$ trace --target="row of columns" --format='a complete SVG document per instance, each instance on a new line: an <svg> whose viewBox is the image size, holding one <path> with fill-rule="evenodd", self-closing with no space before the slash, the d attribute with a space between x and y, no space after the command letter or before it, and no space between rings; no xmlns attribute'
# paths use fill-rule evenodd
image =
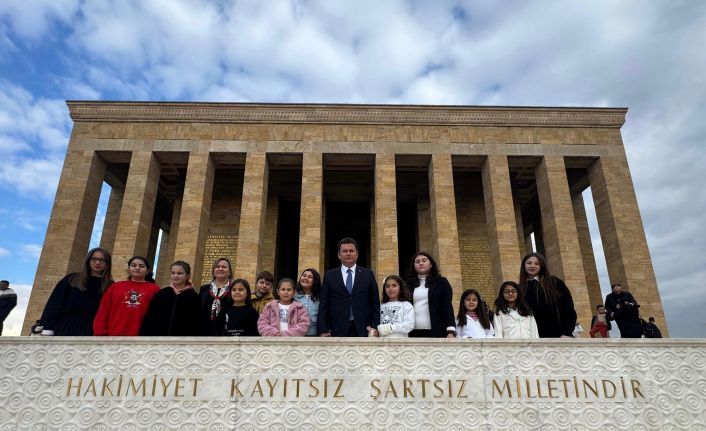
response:
<svg viewBox="0 0 706 431"><path fill-rule="evenodd" d="M611 280L620 282L642 302L644 312L654 315L662 328L666 328L656 283L625 155L615 158L599 158L590 166L589 175ZM54 284L66 273L80 269L89 242L106 167L96 152L68 150L25 321L25 330L37 319ZM544 241L548 263L555 274L565 280L572 292L580 323L589 324L595 302L600 300L600 289L589 292L588 285L596 286L595 264L583 266L592 255L582 199L570 195L563 156L544 156L536 169L536 182L542 217ZM124 190L113 188L101 244L113 251L114 277L121 279L128 258L136 254L147 255L161 166L152 151L134 151ZM213 161L207 150L196 150L189 154L183 198L175 203L172 224L160 264L179 259L193 263L194 282L200 275L208 227L215 170ZM516 280L524 244L521 217L513 199L507 155L488 155L482 167L482 179L491 257L496 285L502 280ZM462 286L452 160L450 154L433 154L429 166L430 224L420 227L420 234L431 226L431 252L436 256L440 269L454 287L456 298L460 297ZM261 267L261 244L267 207L268 168L266 153L248 153L246 157L235 274L255 274ZM376 154L374 182L374 241L373 266L379 277L398 272L398 247L395 154ZM303 153L299 253L299 269L323 267L323 158L321 153Z"/></svg>

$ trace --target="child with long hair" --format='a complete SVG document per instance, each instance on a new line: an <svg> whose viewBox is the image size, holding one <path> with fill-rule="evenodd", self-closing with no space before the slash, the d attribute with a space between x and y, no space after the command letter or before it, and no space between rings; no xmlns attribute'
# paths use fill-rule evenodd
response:
<svg viewBox="0 0 706 431"><path fill-rule="evenodd" d="M135 336L139 334L143 319L152 299L160 289L157 285L152 282L150 262L144 256L133 256L128 262L128 280L116 282L111 285L103 296L93 324L93 331L95 336Z"/></svg>
<svg viewBox="0 0 706 431"><path fill-rule="evenodd" d="M530 253L523 258L521 263L519 288L531 310L537 325L540 338L563 337L573 338L572 334L575 328L577 317L571 293L563 281L550 273L545 257L538 253Z"/></svg>
<svg viewBox="0 0 706 431"><path fill-rule="evenodd" d="M310 325L306 335L309 336L317 336L317 331L318 311L320 303L321 283L321 278L319 272L312 268L306 268L301 274L296 287L295 301L300 302L306 309L310 319Z"/></svg>
<svg viewBox="0 0 706 431"><path fill-rule="evenodd" d="M383 280L383 295L382 299L380 324L376 327L380 337L395 338L404 338L408 337L409 332L413 330L415 322L414 308L411 302L411 293L407 287L405 282L398 275L390 275Z"/></svg>
<svg viewBox="0 0 706 431"><path fill-rule="evenodd" d="M488 309L479 292L474 289L468 289L463 292L460 301L459 310L457 318L457 338L494 338L494 331L490 321Z"/></svg>
<svg viewBox="0 0 706 431"><path fill-rule="evenodd" d="M277 288L277 300L271 301L266 305L259 317L257 326L261 336L305 336L309 328L309 316L304 306L299 302L293 300L295 292L295 284L293 280L289 278L284 278L279 281Z"/></svg>
<svg viewBox="0 0 706 431"><path fill-rule="evenodd" d="M539 336L536 322L529 307L524 298L518 284L512 281L504 281L501 286L495 304L495 317L493 322L495 330L495 338L539 338Z"/></svg>
<svg viewBox="0 0 706 431"><path fill-rule="evenodd" d="M231 301L221 311L218 317L218 323L222 331L222 336L259 336L258 325L259 314L251 305L251 289L247 280L243 279L237 279L232 282L230 291Z"/></svg>

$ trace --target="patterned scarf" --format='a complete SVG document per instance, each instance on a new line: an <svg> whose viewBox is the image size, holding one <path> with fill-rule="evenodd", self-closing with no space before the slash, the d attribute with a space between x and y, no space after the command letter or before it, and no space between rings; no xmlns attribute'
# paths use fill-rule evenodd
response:
<svg viewBox="0 0 706 431"><path fill-rule="evenodd" d="M209 292L213 300L211 307L211 320L214 321L219 313L221 309L221 300L228 294L229 280L222 288L218 288L216 283L214 279L211 284Z"/></svg>

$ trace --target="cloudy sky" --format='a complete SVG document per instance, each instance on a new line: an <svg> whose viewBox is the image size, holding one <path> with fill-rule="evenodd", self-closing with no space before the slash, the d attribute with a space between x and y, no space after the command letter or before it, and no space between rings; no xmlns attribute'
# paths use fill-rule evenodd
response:
<svg viewBox="0 0 706 431"><path fill-rule="evenodd" d="M568 106L629 107L623 135L657 277L672 337L706 337L706 228L706 188L701 183L706 162L706 54L706 2L694 1L412 1L269 1L109 0L7 0L0 2L0 264L0 278L7 278L23 298L6 323L6 334L18 333L35 271L72 123L65 105L66 99L264 102L326 102L349 103ZM595 250L605 293L609 290L602 249L589 200ZM107 196L104 192L97 220L100 226Z"/></svg>

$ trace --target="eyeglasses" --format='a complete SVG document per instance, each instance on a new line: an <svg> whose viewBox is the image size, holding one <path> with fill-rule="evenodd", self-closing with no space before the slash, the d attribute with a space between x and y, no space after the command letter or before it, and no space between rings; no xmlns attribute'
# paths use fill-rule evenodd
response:
<svg viewBox="0 0 706 431"><path fill-rule="evenodd" d="M92 257L91 256L90 261L94 262L98 262L105 263L107 260L104 258Z"/></svg>
<svg viewBox="0 0 706 431"><path fill-rule="evenodd" d="M509 290L505 290L504 289L503 294L517 294L517 290L513 289L507 289Z"/></svg>

